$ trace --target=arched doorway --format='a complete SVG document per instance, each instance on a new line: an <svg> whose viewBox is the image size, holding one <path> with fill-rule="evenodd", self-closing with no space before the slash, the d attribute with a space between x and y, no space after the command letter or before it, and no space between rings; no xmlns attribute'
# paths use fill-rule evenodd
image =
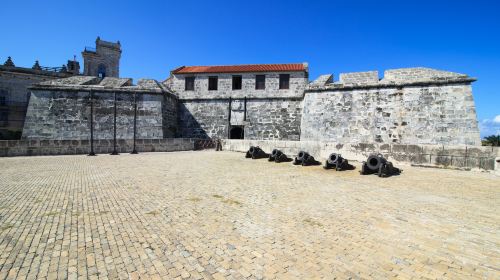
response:
<svg viewBox="0 0 500 280"><path fill-rule="evenodd" d="M101 78L105 78L106 76L106 66L102 64L101 63L98 67L98 77Z"/></svg>
<svg viewBox="0 0 500 280"><path fill-rule="evenodd" d="M230 139L244 139L244 131L243 126L232 126L230 130Z"/></svg>

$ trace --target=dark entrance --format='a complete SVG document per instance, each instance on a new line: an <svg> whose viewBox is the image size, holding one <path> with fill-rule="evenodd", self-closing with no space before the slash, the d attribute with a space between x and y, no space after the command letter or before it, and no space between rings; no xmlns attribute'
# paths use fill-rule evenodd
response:
<svg viewBox="0 0 500 280"><path fill-rule="evenodd" d="M231 126L230 133L230 139L244 139L244 131L243 126Z"/></svg>

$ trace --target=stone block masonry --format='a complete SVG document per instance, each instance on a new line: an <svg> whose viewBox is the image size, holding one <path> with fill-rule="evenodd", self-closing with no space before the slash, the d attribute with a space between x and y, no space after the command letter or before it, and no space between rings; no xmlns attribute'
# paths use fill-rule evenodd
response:
<svg viewBox="0 0 500 280"><path fill-rule="evenodd" d="M146 80L139 81L138 86L131 86L127 79L106 78L102 80L97 77L72 77L62 81L51 82L32 88L23 135L23 139L72 140L90 140L91 95L93 102L94 139L112 139L114 131L114 105L116 96L117 126L117 139L132 139L134 132L134 100L137 100L137 139L161 139L175 136L177 132L177 97L158 89L156 84ZM99 82L99 86L91 85Z"/></svg>
<svg viewBox="0 0 500 280"><path fill-rule="evenodd" d="M291 99L248 99L246 106L246 120L244 120L244 99L231 99L231 110L229 108L229 99L213 99L211 100L185 100L179 104L179 136L190 138L227 138L229 125L244 126L244 137L247 139L276 139L299 140L300 136L301 104L301 100ZM229 123L229 112L231 111L231 123Z"/></svg>
<svg viewBox="0 0 500 280"><path fill-rule="evenodd" d="M475 107L470 83L476 80L460 74L423 68L387 70L386 75L381 81L369 82L364 78L356 78L350 73L349 83L338 82L319 86L310 86L305 93L301 125L301 140L333 141L340 143L383 143L416 144L473 145L481 145Z"/></svg>
<svg viewBox="0 0 500 280"><path fill-rule="evenodd" d="M0 140L0 157L25 156L60 155L89 154L90 150L90 140ZM190 151L194 150L195 143L196 139L167 138L169 139L136 139L136 150L139 152L161 152L184 151ZM113 140L96 140L94 143L94 151L98 154L110 154L113 150ZM130 153L133 149L133 139L117 139L117 151L120 153Z"/></svg>
<svg viewBox="0 0 500 280"><path fill-rule="evenodd" d="M179 98L179 137L222 138L228 138L230 129L235 126L242 127L244 139L275 139L300 140L300 125L302 109L302 101L304 90L307 84L308 73L306 67L299 71L284 72L242 72L220 73L193 73L181 74L173 72L170 78L165 82ZM256 78L259 74L265 77L265 89L256 89ZM209 90L208 85L209 77L217 77L217 90ZM288 85L280 90L280 75L285 75L289 77ZM186 90L185 84L186 78L194 78L194 90ZM232 81L234 76L241 77L241 88L233 89ZM243 66L228 66L229 68L242 70L248 67L259 67L254 65L245 65ZM269 69L269 64L262 67Z"/></svg>

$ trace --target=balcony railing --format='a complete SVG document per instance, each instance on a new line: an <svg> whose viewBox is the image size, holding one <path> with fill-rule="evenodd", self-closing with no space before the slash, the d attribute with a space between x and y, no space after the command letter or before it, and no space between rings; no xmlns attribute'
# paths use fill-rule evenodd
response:
<svg viewBox="0 0 500 280"><path fill-rule="evenodd" d="M86 46L84 50L86 52L94 52L95 53L96 52L96 48L94 47L88 47Z"/></svg>

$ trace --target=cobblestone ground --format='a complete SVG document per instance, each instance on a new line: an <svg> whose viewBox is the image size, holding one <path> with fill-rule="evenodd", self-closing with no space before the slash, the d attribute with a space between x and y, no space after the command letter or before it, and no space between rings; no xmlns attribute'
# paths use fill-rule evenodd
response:
<svg viewBox="0 0 500 280"><path fill-rule="evenodd" d="M399 278L500 279L500 178L490 174L445 170L405 167L403 175L384 179L373 176L360 176L357 171L337 172L316 167L296 167L288 163L276 164L261 160L244 159L244 154L212 151L87 157L77 156L0 158L0 278L39 279L50 278L130 279L149 278L174 279L244 279L337 278L374 279Z"/></svg>

